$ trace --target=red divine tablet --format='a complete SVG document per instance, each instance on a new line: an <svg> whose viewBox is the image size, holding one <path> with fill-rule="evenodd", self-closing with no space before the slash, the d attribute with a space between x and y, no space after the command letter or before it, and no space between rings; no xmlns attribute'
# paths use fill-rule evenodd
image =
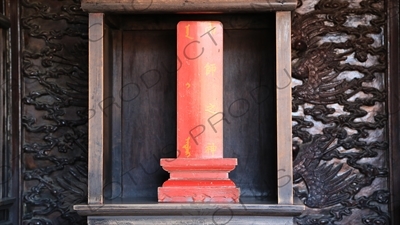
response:
<svg viewBox="0 0 400 225"><path fill-rule="evenodd" d="M223 158L223 125L224 121L223 106L223 27L219 21L180 21L177 26L177 51L178 55L177 68L177 158L161 159L161 167L170 173L170 179L163 184L158 190L158 202L239 202L240 191L229 178L227 174L237 166L237 158Z"/></svg>

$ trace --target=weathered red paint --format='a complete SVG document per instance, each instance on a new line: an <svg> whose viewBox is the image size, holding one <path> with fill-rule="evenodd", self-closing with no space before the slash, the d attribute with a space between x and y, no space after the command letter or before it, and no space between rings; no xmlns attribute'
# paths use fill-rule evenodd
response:
<svg viewBox="0 0 400 225"><path fill-rule="evenodd" d="M178 158L223 158L223 138L222 121L214 125L215 130L211 128L208 119L218 112L222 112L223 102L222 90L223 86L223 57L222 24L219 22L205 22L185 21L179 23L177 27L177 50L178 56L182 63L181 67L177 73L177 90L178 88L177 109L178 113L177 124L178 131L177 138L177 144L180 151Z"/></svg>
<svg viewBox="0 0 400 225"><path fill-rule="evenodd" d="M181 21L177 27L177 50L179 59L177 77L177 136L177 159L161 159L161 166L171 174L170 179L163 184L158 191L159 202L239 202L239 190L228 177L228 173L237 166L237 159L231 158L223 158L223 31L222 24L217 21Z"/></svg>

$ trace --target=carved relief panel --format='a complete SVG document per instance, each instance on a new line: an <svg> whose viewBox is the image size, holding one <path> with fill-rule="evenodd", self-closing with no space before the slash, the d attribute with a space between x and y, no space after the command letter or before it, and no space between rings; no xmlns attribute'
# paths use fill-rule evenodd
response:
<svg viewBox="0 0 400 225"><path fill-rule="evenodd" d="M389 194L387 185L388 169L387 115L386 106L387 93L385 74L387 66L386 61L386 46L384 41L385 23L385 12L384 1L352 1L323 0L319 1L300 1L298 7L293 16L293 30L292 34L293 56L292 64L293 68L293 119L294 173L295 193L310 210L295 220L299 224L389 224L388 208Z"/></svg>
<svg viewBox="0 0 400 225"><path fill-rule="evenodd" d="M295 193L308 208L304 214L294 220L298 224L389 224L388 154L387 113L387 48L385 33L387 19L384 0L305 0L299 2L298 7L292 15L292 29L293 153L293 164ZM87 106L88 76L87 59L88 55L87 14L80 10L80 2L76 0L53 1L45 0L20 0L21 47L22 121L21 165L22 217L24 224L84 224L86 220L72 210L72 205L87 202L87 122L93 113Z"/></svg>

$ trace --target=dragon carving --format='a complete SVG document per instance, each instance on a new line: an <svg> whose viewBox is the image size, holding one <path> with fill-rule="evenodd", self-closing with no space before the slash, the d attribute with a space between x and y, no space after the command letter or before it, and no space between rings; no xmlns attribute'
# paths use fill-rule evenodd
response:
<svg viewBox="0 0 400 225"><path fill-rule="evenodd" d="M388 190L384 183L370 187L377 178L386 179L388 174L386 162L384 158L388 146L382 130L385 129L387 116L384 107L386 95L383 82L385 71L385 46L378 41L384 27L384 12L383 1L375 0L367 0L354 2L335 0L321 0L311 7L317 1L300 1L292 20L292 52L293 102L293 131L294 173L295 193L309 209L301 216L295 219L298 224L335 224L339 221L344 224L351 220L353 224L374 224L377 220L388 224L389 218L388 213L383 210L388 202ZM366 204L365 201L377 203L381 207L371 204ZM361 209L371 212L366 215ZM363 218L356 222L353 218ZM361 23L357 27L352 24ZM381 198L377 199L378 194Z"/></svg>

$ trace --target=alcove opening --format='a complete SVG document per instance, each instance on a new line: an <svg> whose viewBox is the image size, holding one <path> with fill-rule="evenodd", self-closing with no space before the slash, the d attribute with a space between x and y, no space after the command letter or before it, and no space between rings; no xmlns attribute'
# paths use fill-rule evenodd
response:
<svg viewBox="0 0 400 225"><path fill-rule="evenodd" d="M157 202L157 189L170 175L160 167L160 158L177 158L176 135L176 72L179 66L179 58L177 66L176 37L176 24L182 20L214 20L221 21L224 27L224 112L225 116L224 129L224 158L238 158L238 166L228 175L241 190L241 199L251 199L265 203L277 203L277 176L276 91L275 12L258 14L207 14L203 15L185 14L166 15L160 14L144 15L110 14L105 17L107 31L105 37L108 47L105 53L108 60L106 67L109 74L104 81L107 96L104 100L103 112L105 123L109 128L105 135L104 164L104 202Z"/></svg>

